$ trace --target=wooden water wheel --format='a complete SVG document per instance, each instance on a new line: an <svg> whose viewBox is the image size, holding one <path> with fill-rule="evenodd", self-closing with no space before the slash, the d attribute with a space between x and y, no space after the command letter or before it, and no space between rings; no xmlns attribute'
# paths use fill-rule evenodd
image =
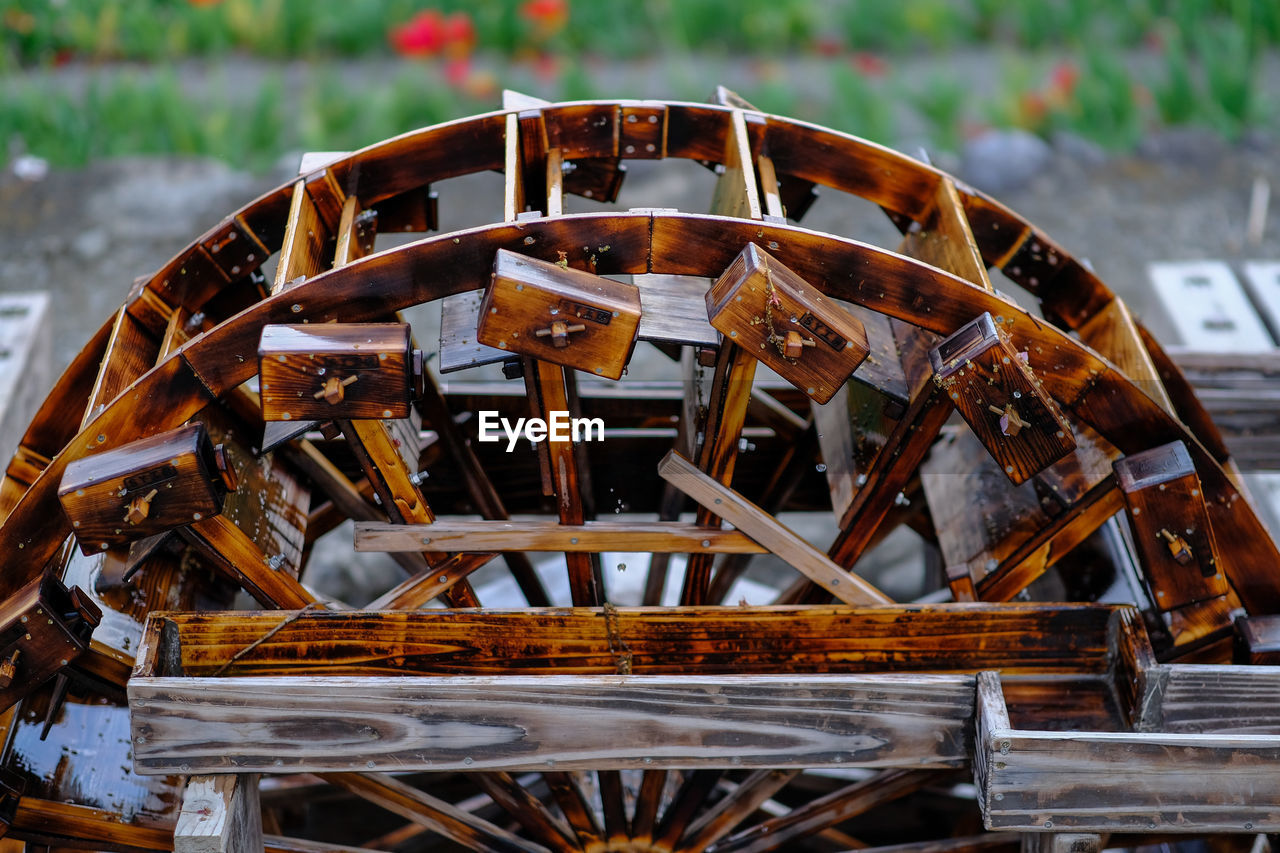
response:
<svg viewBox="0 0 1280 853"><path fill-rule="evenodd" d="M133 290L55 386L9 466L3 486L3 808L9 844L106 850L379 848L556 851L964 850L1022 845L1084 850L1202 837L1233 850L1280 826L1280 652L1280 554L1250 507L1220 435L1162 349L1086 266L1008 209L930 166L852 136L760 112L723 90L712 105L632 101L552 104L511 95L504 110L417 131L348 155L308 160L298 178L233 213ZM655 208L574 213L575 198L615 201L628 159L696 160L716 173L710 214ZM352 521L359 549L391 552L406 579L357 611L312 590L306 568ZM937 569L920 602L894 602L861 574L875 545L900 528L915 530ZM882 248L798 224L819 188L880 205L903 236ZM439 231L432 184L483 170L504 175L501 222ZM478 414L600 419L603 441L482 442ZM767 605L739 605L730 594L752 560L772 553L790 568ZM645 554L642 604L610 601L601 553ZM528 606L488 609L469 577L498 558ZM413 340L396 312L440 302L441 342ZM651 346L662 378L610 378ZM776 518L802 512L831 534L817 545ZM995 269L1037 302L1025 307L992 285ZM240 590L266 610L231 609ZM562 596L548 578L548 558L567 582Z"/></svg>

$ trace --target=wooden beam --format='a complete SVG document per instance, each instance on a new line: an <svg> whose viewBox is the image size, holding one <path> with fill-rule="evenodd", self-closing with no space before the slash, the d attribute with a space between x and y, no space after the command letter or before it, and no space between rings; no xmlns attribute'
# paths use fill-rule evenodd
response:
<svg viewBox="0 0 1280 853"><path fill-rule="evenodd" d="M223 514L180 528L181 535L197 549L205 559L236 581L261 604L293 610L315 603L316 599L293 575L272 563L272 558L267 555L246 535Z"/></svg>
<svg viewBox="0 0 1280 853"><path fill-rule="evenodd" d="M786 675L734 676L583 676L315 677L173 678L136 676L129 681L135 767L141 774L169 774L185 766L191 772L323 772L391 768L398 770L562 770L859 766L957 766L968 760L967 722L973 713L973 677L945 675Z"/></svg>
<svg viewBox="0 0 1280 853"><path fill-rule="evenodd" d="M279 612L169 613L152 616L138 650L139 674L208 677L221 670L250 643L259 642L253 653L238 656L226 674L267 676L293 673L335 675L617 673L622 646L629 650L633 673L935 672L970 673L998 667L1014 672L1101 674L1108 672L1112 644L1107 637L1112 620L1129 608L1090 604L1072 605L1012 603L852 607L844 605L671 608L638 607L529 609L513 611L350 612L294 615Z"/></svg>
<svg viewBox="0 0 1280 853"><path fill-rule="evenodd" d="M659 465L659 475L679 488L708 510L724 518L841 601L852 604L892 603L890 599L872 585L833 562L768 514L739 494L715 481L672 450Z"/></svg>
<svg viewBox="0 0 1280 853"><path fill-rule="evenodd" d="M740 532L677 522L622 522L592 521L577 525L560 524L543 520L499 521L462 521L450 519L439 519L431 525L400 525L372 522L357 523L355 534L356 551L393 552L432 550L466 552L507 551L557 552L590 552L613 551L661 553L768 553L766 549Z"/></svg>
<svg viewBox="0 0 1280 853"><path fill-rule="evenodd" d="M1157 733L1017 730L1010 720L997 673L981 673L978 677L978 726L974 770L984 821L989 828L1007 828L1038 832L1047 829L1107 832L1272 832L1280 828L1280 743L1274 735Z"/></svg>
<svg viewBox="0 0 1280 853"><path fill-rule="evenodd" d="M276 272L271 288L272 293L282 292L297 283L320 273L327 266L323 260L325 243L329 238L329 233L307 189L306 179L295 182L293 187L284 239L277 262Z"/></svg>
<svg viewBox="0 0 1280 853"><path fill-rule="evenodd" d="M190 776L188 780L174 834L173 845L174 853L261 853L264 848L261 810L258 792L258 776L254 774L227 774L211 776Z"/></svg>

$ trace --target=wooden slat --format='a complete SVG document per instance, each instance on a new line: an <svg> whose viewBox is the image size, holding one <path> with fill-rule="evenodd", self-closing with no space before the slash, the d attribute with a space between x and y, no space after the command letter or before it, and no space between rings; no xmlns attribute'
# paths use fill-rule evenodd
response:
<svg viewBox="0 0 1280 853"><path fill-rule="evenodd" d="M840 600L852 604L891 603L890 599L872 585L833 562L775 519L737 493L721 485L673 451L668 453L659 466L659 475L675 485L708 510L725 519Z"/></svg>
<svg viewBox="0 0 1280 853"><path fill-rule="evenodd" d="M739 532L678 522L587 522L581 525L565 525L544 521L460 521L445 518L430 525L399 525L371 522L356 524L355 543L357 551L422 551L428 545L431 550L473 552L497 551L582 552L620 551L627 552L676 553L699 551L706 553L767 553L766 549Z"/></svg>
<svg viewBox="0 0 1280 853"><path fill-rule="evenodd" d="M619 663L614 647L626 643L635 673L924 672L974 672L997 666L1016 672L1105 673L1108 667L1108 626L1117 608L1101 605L950 605L705 607L697 608L560 608L513 611L439 611L415 613L349 612L317 614L248 613L166 614L155 616L139 654L139 674L211 676L251 643L261 641L252 653L238 658L228 672L234 675L270 675L306 672L325 675L614 673ZM170 654L157 646L163 624L177 637L181 670L160 669Z"/></svg>
<svg viewBox="0 0 1280 853"><path fill-rule="evenodd" d="M519 133L519 120L517 112L507 113L505 120L503 220L509 222L514 222L525 209L524 184L523 180Z"/></svg>
<svg viewBox="0 0 1280 853"><path fill-rule="evenodd" d="M547 441L539 444L539 452L545 450L549 476L560 522L572 526L582 525L586 520L581 479L585 473L580 468L572 441ZM526 383L536 396L534 414L570 410L565 368L527 358L525 363ZM604 599L598 567L588 554L568 549L565 554L573 604L577 606L599 605Z"/></svg>
<svg viewBox="0 0 1280 853"><path fill-rule="evenodd" d="M324 776L326 780L390 811L442 835L466 848L501 853L546 853L547 847L521 839L503 829L394 778L380 773L331 773Z"/></svg>
<svg viewBox="0 0 1280 853"><path fill-rule="evenodd" d="M135 764L141 773L165 774L187 766L191 772L317 772L392 767L400 771L593 769L810 767L843 765L933 767L963 764L969 755L966 729L973 710L972 676L888 675L669 676L479 676L364 678L317 677L209 679L135 677L129 681ZM721 736L731 726L733 738Z"/></svg>
<svg viewBox="0 0 1280 853"><path fill-rule="evenodd" d="M344 421L343 431L380 499L390 521L397 524L432 524L435 516L413 477L416 472L410 470L398 446L399 440L393 437L385 421ZM442 595L456 606L474 606L476 599L464 573L452 571L450 554L423 553L429 568L414 577L421 582L417 590L430 590L434 595ZM473 570L483 563L468 561Z"/></svg>
<svg viewBox="0 0 1280 853"><path fill-rule="evenodd" d="M1127 306L1118 296L1080 326L1078 330L1082 341L1097 351L1118 367L1145 393L1172 415L1174 409L1150 354L1144 345L1136 324Z"/></svg>
<svg viewBox="0 0 1280 853"><path fill-rule="evenodd" d="M724 170L718 180L711 209L718 214L758 220L762 218L762 213L751 142L747 130L745 112L740 109L733 109L729 114L729 124L722 160Z"/></svg>
<svg viewBox="0 0 1280 853"><path fill-rule="evenodd" d="M1151 666L1146 673L1145 693L1136 727L1140 731L1221 734L1280 735L1280 666L1170 665Z"/></svg>
<svg viewBox="0 0 1280 853"><path fill-rule="evenodd" d="M181 529L182 536L200 551L203 557L239 583L247 592L264 605L292 609L300 608L316 602L314 596L301 585L292 574L272 565L271 558L235 525L223 515L199 521Z"/></svg>
<svg viewBox="0 0 1280 853"><path fill-rule="evenodd" d="M326 268L323 251L329 235L303 180L294 183L284 240L277 262L276 272L271 289L272 293L277 293L289 288L300 278L311 278Z"/></svg>
<svg viewBox="0 0 1280 853"><path fill-rule="evenodd" d="M188 780L174 834L173 847L175 853L257 853L264 849L261 811L258 794L258 777L254 774L228 774L215 776L192 776Z"/></svg>
<svg viewBox="0 0 1280 853"><path fill-rule="evenodd" d="M1262 832L1280 829L1280 744L1274 735L1032 731L1016 729L1011 725L997 674L979 674L976 780L985 823L989 828L1154 832Z"/></svg>
<svg viewBox="0 0 1280 853"><path fill-rule="evenodd" d="M756 825L739 834L717 844L715 849L724 853L761 853L772 850L783 849L797 840L838 824L866 811L915 791L938 778L938 773L924 770L887 770L865 781L856 783L791 810L788 814Z"/></svg>
<svg viewBox="0 0 1280 853"><path fill-rule="evenodd" d="M728 794L689 825L685 836L677 849L677 853L701 853L709 846L730 832L738 825L748 818L765 802L795 778L798 772L793 770L771 769L752 772Z"/></svg>

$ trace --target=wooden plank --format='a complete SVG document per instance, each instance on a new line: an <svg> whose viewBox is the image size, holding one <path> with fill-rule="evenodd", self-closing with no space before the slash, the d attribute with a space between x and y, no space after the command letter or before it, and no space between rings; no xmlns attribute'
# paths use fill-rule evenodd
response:
<svg viewBox="0 0 1280 853"><path fill-rule="evenodd" d="M990 828L1152 832L1262 832L1280 828L1280 743L1274 735L1032 731L1012 728L997 676L993 673L979 674L975 775L985 824Z"/></svg>
<svg viewBox="0 0 1280 853"><path fill-rule="evenodd" d="M277 266L271 289L272 293L278 293L295 285L299 278L308 279L318 274L327 267L323 259L325 243L329 240L329 234L307 189L306 180L300 180L294 184L284 239L277 261Z"/></svg>
<svg viewBox="0 0 1280 853"><path fill-rule="evenodd" d="M1280 666L1236 666L1197 664L1161 665L1149 667L1146 676L1146 689L1137 726L1138 731L1223 734L1280 735Z"/></svg>
<svg viewBox="0 0 1280 853"><path fill-rule="evenodd" d="M677 522L608 522L594 521L574 526L545 521L464 521L441 519L430 525L402 525L368 522L356 524L355 543L357 551L422 551L426 545L432 550L470 552L498 551L579 552L622 551L626 552L679 553L702 551L706 553L768 553L766 549L740 532Z"/></svg>
<svg viewBox="0 0 1280 853"><path fill-rule="evenodd" d="M744 425L757 363L756 359L726 340L717 353L715 370L705 418L700 425L703 436L697 466L714 482L728 484L732 482L738 454L740 437ZM688 557L680 602L686 605L706 604L711 580L712 557L695 551ZM702 526L716 526L721 517L708 506L699 504L695 522ZM697 393L696 387L691 383L684 388L686 399ZM696 434L695 424L686 427L686 435Z"/></svg>
<svg viewBox="0 0 1280 853"><path fill-rule="evenodd" d="M717 214L758 220L763 218L755 169L751 140L748 134L745 113L740 109L732 109L728 115L729 124L724 151L721 160L724 170L718 178L712 208Z"/></svg>
<svg viewBox="0 0 1280 853"><path fill-rule="evenodd" d="M324 675L613 673L619 664L612 647L623 641L630 650L634 673L925 672L970 673L997 666L1020 672L1105 674L1109 660L1108 623L1117 608L1103 605L1011 604L1001 605L790 606L667 608L533 608L519 611L345 612L292 615L272 611L198 614L171 613L155 616L139 654L139 674L210 677L252 642L260 641L253 654L240 657L227 672L237 675L273 675L304 671ZM162 623L178 641L181 670L165 670L161 664L170 654L157 647Z"/></svg>
<svg viewBox="0 0 1280 853"><path fill-rule="evenodd" d="M572 441L548 441L539 443L540 450L545 449L552 495L555 499L560 523L577 527L586 521L581 482L582 475ZM570 410L565 369L561 367L529 359L525 363L526 385L532 389L531 402L535 416L548 417L545 413ZM589 555L570 550L564 552L569 576L572 601L575 606L591 606L603 603L604 595L598 565Z"/></svg>
<svg viewBox="0 0 1280 853"><path fill-rule="evenodd" d="M674 484L709 511L725 519L840 600L852 604L891 603L890 599L872 585L833 562L775 519L737 493L725 487L695 467L672 450L659 465L659 474L666 480Z"/></svg>
<svg viewBox="0 0 1280 853"><path fill-rule="evenodd" d="M845 765L935 767L961 765L968 757L967 722L973 711L973 680L971 676L889 674L788 676L489 676L333 678L318 677L207 679L134 677L129 684L135 763L141 773L165 774L187 766L191 772L322 772L389 767L398 770L522 770L804 767Z"/></svg>
<svg viewBox="0 0 1280 853"><path fill-rule="evenodd" d="M505 116L503 220L509 222L514 222L525 209L524 185L521 159L519 125L518 113L512 112Z"/></svg>
<svg viewBox="0 0 1280 853"><path fill-rule="evenodd" d="M1037 832L1022 834L1021 853L1100 853L1106 845L1105 841L1106 837L1095 833L1056 833Z"/></svg>
<svg viewBox="0 0 1280 853"><path fill-rule="evenodd" d="M1078 330L1082 341L1097 351L1122 370L1134 384L1167 411L1173 413L1174 409L1150 354L1144 345L1136 324L1126 304L1117 297L1080 326Z"/></svg>
<svg viewBox="0 0 1280 853"><path fill-rule="evenodd" d="M188 780L174 834L173 847L175 853L257 853L264 849L261 811L258 793L258 776L254 774L228 774L215 776L192 776Z"/></svg>
<svg viewBox="0 0 1280 853"><path fill-rule="evenodd" d="M182 536L200 551L204 558L238 583L259 602L267 606L295 609L315 603L315 597L301 585L290 572L281 570L285 565L283 561L273 563L272 556L268 556L238 527L223 514L199 521L180 529Z"/></svg>

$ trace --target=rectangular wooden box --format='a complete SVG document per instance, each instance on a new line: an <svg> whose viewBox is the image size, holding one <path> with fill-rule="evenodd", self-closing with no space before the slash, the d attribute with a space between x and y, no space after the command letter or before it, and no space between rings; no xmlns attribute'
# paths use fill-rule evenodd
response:
<svg viewBox="0 0 1280 853"><path fill-rule="evenodd" d="M260 394L265 421L384 419L408 418L413 399L418 395L419 357L412 349L409 324L395 323L270 325L263 327L259 348Z"/></svg>
<svg viewBox="0 0 1280 853"><path fill-rule="evenodd" d="M1156 607L1165 611L1225 594L1228 590L1227 580L1217 566L1216 547L1199 479L1189 454L1182 442L1177 441L1119 459L1113 465L1121 491L1127 504L1130 527Z"/></svg>
<svg viewBox="0 0 1280 853"><path fill-rule="evenodd" d="M218 459L203 423L197 422L69 463L64 473L58 494L83 553L90 554L220 514L227 488Z"/></svg>
<svg viewBox="0 0 1280 853"><path fill-rule="evenodd" d="M477 339L485 345L577 369L616 380L620 378L637 340L641 307L638 287L503 250L498 250L490 283L481 306Z"/></svg>
<svg viewBox="0 0 1280 853"><path fill-rule="evenodd" d="M974 774L985 826L992 830L1132 832L1144 833L1273 832L1280 828L1280 720L1274 710L1280 695L1280 668L1189 665L1160 666L1150 668L1147 679L1162 685L1147 695L1145 721L1160 723L1158 731L1142 723L1139 731L1041 730L1011 722L1001 677L992 671L978 674Z"/></svg>
<svg viewBox="0 0 1280 853"><path fill-rule="evenodd" d="M94 628L99 624L101 613L98 607L75 587L69 591L58 579L46 574L21 589L0 605L0 710L5 709L41 685L75 659L88 647Z"/></svg>
<svg viewBox="0 0 1280 853"><path fill-rule="evenodd" d="M711 324L720 332L820 404L828 402L870 352L866 332L860 321L753 243L749 243L707 292L706 303Z"/></svg>
<svg viewBox="0 0 1280 853"><path fill-rule="evenodd" d="M962 327L931 350L930 357L935 379L979 439L1014 484L1021 484L1038 472L1073 451L1076 445L1073 433L1054 401L1042 388L1026 360L996 327L989 313L985 313Z"/></svg>

